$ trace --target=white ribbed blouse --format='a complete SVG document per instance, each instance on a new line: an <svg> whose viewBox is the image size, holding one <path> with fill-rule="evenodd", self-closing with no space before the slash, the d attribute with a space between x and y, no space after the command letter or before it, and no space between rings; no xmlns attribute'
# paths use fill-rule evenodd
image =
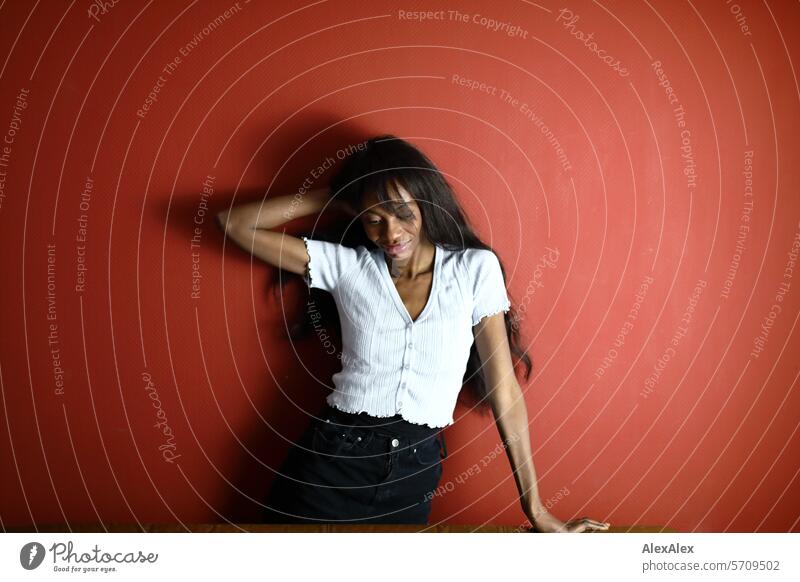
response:
<svg viewBox="0 0 800 582"><path fill-rule="evenodd" d="M309 287L326 290L332 294L338 309L342 328L342 370L331 376L335 387L326 399L330 405L351 413L365 412L376 417L388 417L399 413L406 421L442 428L453 423L453 414L473 340L472 329L483 317L511 309L498 259L492 251L472 248L454 251L435 246L433 281L427 304L416 320L412 320L391 278L382 248L352 247L303 237L310 259L304 279Z"/></svg>

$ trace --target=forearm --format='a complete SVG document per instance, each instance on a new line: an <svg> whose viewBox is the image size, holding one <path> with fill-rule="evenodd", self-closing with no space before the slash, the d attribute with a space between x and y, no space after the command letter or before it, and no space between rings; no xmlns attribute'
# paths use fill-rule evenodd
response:
<svg viewBox="0 0 800 582"><path fill-rule="evenodd" d="M497 388L492 392L491 403L497 426L502 439L505 444L507 453L513 472L523 507L536 511L541 505L537 484L537 478L533 461L526 404L519 385L515 382L511 387Z"/></svg>
<svg viewBox="0 0 800 582"><path fill-rule="evenodd" d="M311 190L301 195L284 195L266 198L266 200L240 204L219 213L216 218L220 224L226 231L234 226L250 229L272 229L297 218L318 213L330 202L329 188Z"/></svg>

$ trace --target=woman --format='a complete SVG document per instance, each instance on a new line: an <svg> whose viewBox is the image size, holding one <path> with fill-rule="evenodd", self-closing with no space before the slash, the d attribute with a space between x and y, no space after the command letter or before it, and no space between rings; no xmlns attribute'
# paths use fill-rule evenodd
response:
<svg viewBox="0 0 800 582"><path fill-rule="evenodd" d="M301 197L283 196L238 206L218 214L218 223L233 241L262 260L303 277L308 287L332 294L341 321L342 371L332 375L335 389L327 398L327 407L292 448L270 491L264 520L271 522L396 523L427 524L431 502L442 473L441 460L448 455L441 429L453 423L452 414L463 383L470 380L481 404L492 409L520 492L520 502L535 532L576 532L607 529L609 525L586 518L563 523L547 511L538 495L524 399L515 375L512 354L531 371L530 359L519 345L517 326L512 324L502 265L496 255L470 228L448 182L425 155L408 142L387 134L371 139L349 156L332 180L330 189L312 190ZM291 236L274 230L289 219L321 212L331 206L345 212L352 224L333 241Z"/></svg>

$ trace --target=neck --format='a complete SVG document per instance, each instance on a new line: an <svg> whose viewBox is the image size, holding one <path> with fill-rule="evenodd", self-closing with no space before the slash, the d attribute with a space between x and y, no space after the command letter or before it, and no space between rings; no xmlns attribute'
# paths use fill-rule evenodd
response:
<svg viewBox="0 0 800 582"><path fill-rule="evenodd" d="M392 278L402 278L413 279L422 274L428 273L432 271L435 258L435 246L431 243L427 241L420 243L414 250L411 256L405 259L394 259L384 253L385 258Z"/></svg>

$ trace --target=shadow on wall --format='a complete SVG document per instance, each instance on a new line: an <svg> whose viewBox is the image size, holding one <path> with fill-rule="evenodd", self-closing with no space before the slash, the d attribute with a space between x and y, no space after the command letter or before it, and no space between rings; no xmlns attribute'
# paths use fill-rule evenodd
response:
<svg viewBox="0 0 800 582"><path fill-rule="evenodd" d="M253 318L254 306L225 306L229 331L239 337L230 340L232 345L252 345L253 352L261 351L266 359L264 382L256 397L248 390L255 409L248 428L235 428L239 446L230 453L237 456L230 478L231 497L219 510L220 517L239 523L256 523L262 509L260 505L292 443L298 440L313 416L317 416L332 385L331 375L340 369L339 360L329 357L312 335L301 342L293 343L284 338L285 329L274 330L274 317L258 322L257 336L234 322L239 318ZM297 115L293 123L254 134L249 151L257 152L250 171L263 173L263 189L249 188L237 191L220 190L220 184L214 184L214 195L208 201L207 218L233 205L262 200L265 196L298 193L325 186L341 162L341 152L350 150L370 136L371 132L328 115L312 114ZM151 220L167 221L170 229L188 245L195 234L199 192L185 189L170 199L166 192L160 204L153 205ZM251 258L246 251L226 240L220 229L204 227L203 240L208 252L218 248L219 271L225 260L225 279L222 283L228 288L249 285L251 281ZM298 278L280 291L279 286L279 270L255 259L252 268L268 272L262 296L266 304L276 298L274 308L279 318L293 321L306 300L308 291L304 283ZM316 216L286 223L289 232L313 226ZM235 384L224 389L243 390L237 373L228 373ZM225 326L222 314L220 332L224 333ZM275 347L258 346L259 341Z"/></svg>

